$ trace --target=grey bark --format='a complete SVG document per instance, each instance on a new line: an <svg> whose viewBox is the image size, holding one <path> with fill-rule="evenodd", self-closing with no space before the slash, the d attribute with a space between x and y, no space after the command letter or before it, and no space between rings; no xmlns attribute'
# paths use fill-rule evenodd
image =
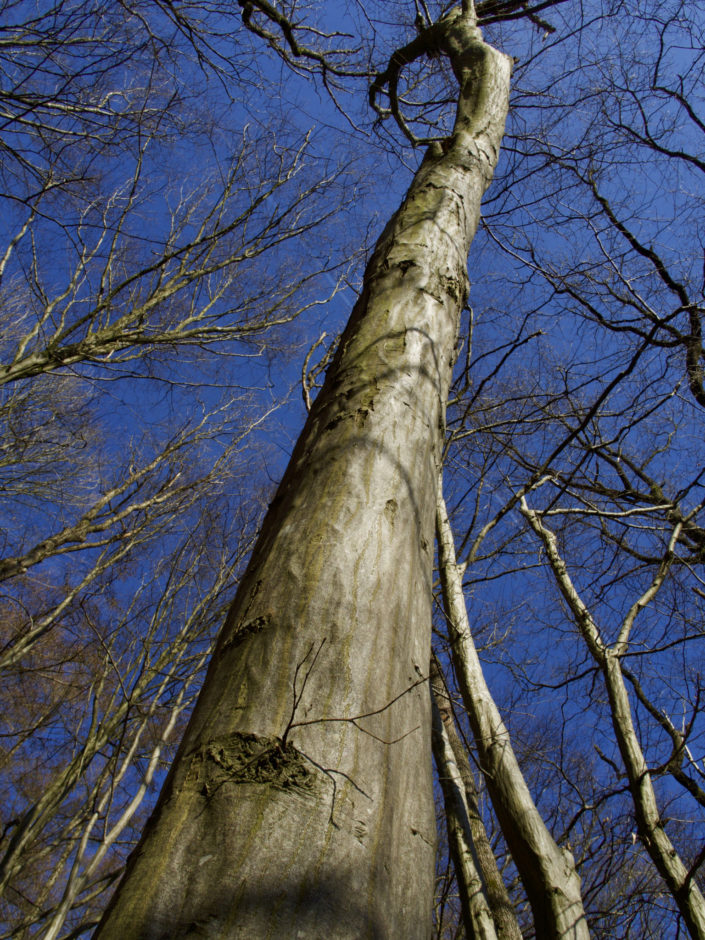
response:
<svg viewBox="0 0 705 940"><path fill-rule="evenodd" d="M461 902L463 922L468 940L498 940L481 876L475 862L472 837L470 830L468 809L459 772L442 718L437 694L432 679L432 737L433 751L444 800L444 805L450 850L456 875L456 881Z"/></svg>
<svg viewBox="0 0 705 940"><path fill-rule="evenodd" d="M589 935L582 902L579 877L571 854L558 846L548 830L534 802L513 750L508 732L486 682L470 629L450 525L439 480L437 522L439 566L445 609L450 631L456 676L473 733L481 767L494 809L530 902L537 936L547 940L562 938L573 940L587 940Z"/></svg>
<svg viewBox="0 0 705 940"><path fill-rule="evenodd" d="M435 827L432 797L429 698L425 675L429 658L434 519L441 432L460 314L467 297L467 253L479 219L481 198L493 175L507 111L510 60L484 43L469 12L454 9L434 35L437 44L450 58L461 88L453 135L428 151L403 202L382 233L366 272L364 285L324 385L309 414L220 637L200 697L156 809L96 935L103 940L153 940L180 937L427 938L432 904Z"/></svg>
<svg viewBox="0 0 705 940"><path fill-rule="evenodd" d="M447 818L453 818L454 829L460 829L462 842L471 847L472 857L483 886L483 890L491 915L497 940L523 940L514 910L499 869L478 805L477 788L467 751L457 731L447 690L440 670L433 657L431 665L431 682L433 698L441 727L436 730L438 726L434 711L433 740L437 768L442 760L445 770L445 780L439 769ZM462 896L472 897L470 885L458 884L464 911L470 906ZM466 931L469 937L473 936L469 918L465 917ZM456 865L456 879L459 883L462 875ZM449 821L449 839L451 825Z"/></svg>
<svg viewBox="0 0 705 940"><path fill-rule="evenodd" d="M556 535L542 523L539 514L522 501L520 510L542 542L557 584L571 611L580 632L593 658L603 674L609 702L612 725L627 777L633 802L639 835L655 867L663 879L675 901L693 940L705 940L705 900L696 882L694 872L689 871L667 834L659 810L650 772L638 736L621 665L621 657L628 652L630 635L636 616L657 594L664 582L674 559L674 552L683 526L679 521L674 528L666 553L649 587L631 606L622 622L616 642L610 646L604 641L598 625L577 591L558 548Z"/></svg>

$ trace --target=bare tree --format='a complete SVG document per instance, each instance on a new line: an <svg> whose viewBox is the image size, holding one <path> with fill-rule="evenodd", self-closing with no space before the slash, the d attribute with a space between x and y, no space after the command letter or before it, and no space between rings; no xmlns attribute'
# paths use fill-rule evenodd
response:
<svg viewBox="0 0 705 940"><path fill-rule="evenodd" d="M701 881L704 729L701 722L702 506L702 38L701 13L681 3L484 0L475 12L492 45L516 55L503 153L473 246L473 307L467 308L466 255L502 136L510 62L480 38L470 2L372 0L342 4L142 0L108 9L81 0L44 7L0 0L1 234L0 500L4 691L0 765L4 936L78 936L95 926L145 825L145 836L98 934L160 936L191 932L428 936L434 844L428 682L437 476L442 462L455 539L439 511L439 558L448 606L435 625L449 689L436 721L436 759L448 801L448 821L438 818L436 934L557 936L660 937L697 922ZM286 397L300 371L308 419L227 619L262 501L270 500L299 417ZM393 193L410 167L413 183L359 275L372 213L391 214L382 174L389 163ZM566 591L599 627L602 660L583 641ZM353 285L360 295L343 337L337 311ZM483 799L473 808L468 758L476 762ZM449 722L451 699L470 747L461 749ZM209 649L215 649L195 714L187 725ZM639 598L626 646L614 645ZM170 764L157 815L145 824ZM445 857L455 841L456 875Z"/></svg>
<svg viewBox="0 0 705 940"><path fill-rule="evenodd" d="M40 594L36 577L14 578L5 597L1 782L5 797L0 883L5 917L19 932L38 924L57 932L66 920L89 924L121 866L123 839L129 844L142 820L141 803L163 771L167 745L202 676L202 668L244 558L249 552L258 513L223 505L223 483L232 497L242 467L241 439L234 438L231 447L206 475L170 462L171 474L182 478L173 491L158 487L133 508L138 520L124 526L120 537L111 532L108 547L82 547L85 554L97 556L75 586L58 584ZM183 459L194 462L196 436L182 436ZM125 604L123 581L131 584L132 600ZM120 518L111 521L120 530Z"/></svg>
<svg viewBox="0 0 705 940"><path fill-rule="evenodd" d="M522 495L554 537L576 590L610 648L634 601L647 593L676 526L681 525L675 555L660 590L637 616L628 649L617 657L636 735L661 821L685 872L685 882L700 892L702 727L698 717L701 685L702 552L699 539L703 454L698 388L702 281L699 145L702 129L702 20L677 2L593 19L577 60L567 46L555 72L536 68L561 47L559 35L543 37L516 69L514 110L506 141L510 158L487 206L481 261L489 269L490 291L477 284L473 301L474 349L469 352L463 398L449 406L449 424L462 435L451 448L447 470L459 539L459 555L474 631L490 650L483 659L539 806L561 843L569 841L581 875L586 915L594 935L656 936L684 929L684 918L645 848L600 669L577 638L567 600L557 604L536 576L548 554L542 540L539 559L529 549L512 508ZM464 569L486 524L491 526L473 563ZM544 476L547 484L535 498L526 491ZM618 879L610 886L602 873L608 870Z"/></svg>
<svg viewBox="0 0 705 940"><path fill-rule="evenodd" d="M513 751L508 732L487 685L471 633L462 591L462 581L456 560L452 534L442 493L439 486L437 525L439 550L439 568L443 589L445 610L451 633L451 648L464 705L472 727L480 763L493 804L531 904L537 932L548 937L587 937L579 880L572 856L568 850L557 845L547 829L531 795Z"/></svg>
<svg viewBox="0 0 705 940"><path fill-rule="evenodd" d="M299 340L286 325L334 297L355 262L355 252L314 249L311 232L324 229L341 204L340 164L322 174L309 172L310 135L272 121L258 126L231 112L245 58L240 48L226 48L227 20L195 3L173 8L149 1L112 7L60 1L48 8L21 2L0 3L1 124L0 221L0 525L2 720L0 730L0 887L3 937L79 935L93 927L149 811L202 678L203 666L244 562L270 487L261 432L287 396L273 397L262 380L270 353L285 361ZM185 154L201 171L184 180Z"/></svg>
<svg viewBox="0 0 705 940"><path fill-rule="evenodd" d="M542 521L538 513L530 509L523 498L522 513L541 540L552 572L582 636L603 675L608 696L615 737L625 768L633 800L639 835L654 863L673 895L692 937L705 937L705 902L694 878L694 871L684 863L665 831L651 777L638 736L621 663L630 648L636 617L656 596L663 586L673 562L682 527L680 521L674 525L661 560L647 589L630 604L613 643L606 643L601 630L577 591L557 546L556 536Z"/></svg>
<svg viewBox="0 0 705 940"><path fill-rule="evenodd" d="M363 289L269 513L213 657L208 676L157 809L97 934L102 937L175 933L203 920L235 936L296 930L300 936L428 935L432 891L434 826L430 773L429 700L425 686L430 635L433 525L441 425L460 313L467 295L466 256L499 150L507 104L510 61L481 40L471 2L455 7L397 52L372 84L374 102L386 87L393 113L400 68L429 54L447 56L460 88L453 132L430 146L403 203L387 225L367 267Z"/></svg>
<svg viewBox="0 0 705 940"><path fill-rule="evenodd" d="M452 703L435 656L431 664L431 684L433 700L433 740L434 756L444 797L449 841L454 860L458 889L461 896L466 933L471 937L476 935L519 940L521 933L512 904L500 873L478 804L477 789L468 753L459 736L454 723ZM491 920L490 927L486 923L485 908Z"/></svg>

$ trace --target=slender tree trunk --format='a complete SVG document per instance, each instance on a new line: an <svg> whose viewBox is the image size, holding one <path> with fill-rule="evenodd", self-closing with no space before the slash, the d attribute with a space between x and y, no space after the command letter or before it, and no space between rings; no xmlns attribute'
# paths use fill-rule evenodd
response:
<svg viewBox="0 0 705 940"><path fill-rule="evenodd" d="M470 832L468 808L465 801L459 772L441 715L437 699L432 697L432 733L433 751L444 800L444 806L448 835L448 842L453 862L467 940L497 940L497 934L482 880L475 862L472 837Z"/></svg>
<svg viewBox="0 0 705 940"><path fill-rule="evenodd" d="M454 816L462 833L460 837L471 849L474 864L483 884L483 889L492 918L497 940L523 940L514 910L496 861L478 806L476 784L466 749L456 729L449 697L441 671L433 656L431 664L431 682L433 698L442 728L438 728L435 711L433 725L433 741L437 767L442 760L446 771L446 783L440 772L447 817ZM462 903L465 908L464 893L470 898L472 891L468 885L458 885ZM469 937L473 936L466 917L466 931ZM456 866L456 880L460 880L462 876ZM450 792L446 798L446 784Z"/></svg>
<svg viewBox="0 0 705 940"><path fill-rule="evenodd" d="M276 496L214 653L204 687L154 814L97 933L101 940L189 937L426 938L430 933L435 832L432 796L429 697L425 676L429 659L434 520L441 432L460 314L467 297L467 252L479 219L481 199L496 164L507 109L510 60L482 42L471 15L456 8L434 35L461 82L454 133L427 152L402 205L383 231L366 272L363 290Z"/></svg>
<svg viewBox="0 0 705 940"><path fill-rule="evenodd" d="M674 898L693 940L705 940L705 901L695 879L694 873L690 873L667 834L659 811L651 776L637 736L628 695L621 670L619 656L606 650L601 665L605 678L617 743L624 763L634 804L638 832L647 851Z"/></svg>
<svg viewBox="0 0 705 940"><path fill-rule="evenodd" d="M664 880L676 903L692 939L705 940L705 900L696 882L694 872L689 871L667 834L660 814L650 771L640 744L621 666L621 656L628 652L630 632L637 614L654 598L664 583L674 558L674 552L681 530L681 522L676 524L665 556L649 587L630 608L621 625L617 641L610 647L604 642L598 625L576 589L564 560L558 550L556 535L544 525L538 513L528 508L526 501L522 500L522 513L541 540L558 586L572 613L579 630L594 660L603 674L609 701L612 725L626 772L633 801L637 826L640 837L657 870Z"/></svg>
<svg viewBox="0 0 705 940"><path fill-rule="evenodd" d="M557 845L544 823L531 795L513 751L508 732L486 683L470 630L460 576L456 562L454 542L439 481L438 496L437 529L439 564L446 614L451 632L452 650L459 687L473 732L481 766L494 809L531 904L537 937L547 940L562 938L573 940L586 940L589 936L580 890L580 881L571 854Z"/></svg>

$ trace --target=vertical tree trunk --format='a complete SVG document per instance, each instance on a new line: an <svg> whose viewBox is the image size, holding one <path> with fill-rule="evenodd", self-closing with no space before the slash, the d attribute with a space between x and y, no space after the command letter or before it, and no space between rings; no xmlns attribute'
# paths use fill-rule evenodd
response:
<svg viewBox="0 0 705 940"><path fill-rule="evenodd" d="M478 807L477 790L467 751L456 729L449 697L441 671L434 656L431 663L431 683L433 698L441 727L433 714L433 740L434 752L443 790L447 817L453 814L458 821L455 828L460 829L458 849L463 850L461 842L471 847L473 862L482 880L484 892L492 919L497 940L523 940L517 918L499 869ZM464 909L471 906L463 897L463 892L470 898L472 891L469 885L458 885ZM440 765L442 761L446 771L446 782L441 775ZM466 931L471 938L473 934L466 918ZM460 880L462 875L456 866L456 880ZM446 785L450 792L446 797Z"/></svg>
<svg viewBox="0 0 705 940"><path fill-rule="evenodd" d="M434 695L432 702L432 733L433 751L443 794L449 846L453 862L467 940L497 940L497 934L480 875L473 856L473 846L467 809L463 795L460 776L440 713L438 702Z"/></svg>
<svg viewBox="0 0 705 940"><path fill-rule="evenodd" d="M439 480L437 524L439 565L445 608L451 634L452 650L458 682L475 740L481 767L496 814L530 902L537 936L545 940L588 940L589 934L583 908L579 878L571 854L557 845L546 827L529 791L511 745L508 731L487 686L470 630L460 576L457 567L453 538Z"/></svg>
<svg viewBox="0 0 705 940"><path fill-rule="evenodd" d="M651 775L637 735L631 708L618 654L605 648L600 664L605 678L615 736L624 764L634 805L637 828L644 846L675 900L692 940L705 940L705 899L698 886L694 872L690 872L665 831L664 822L660 814Z"/></svg>
<svg viewBox="0 0 705 940"><path fill-rule="evenodd" d="M434 520L441 428L460 315L467 293L466 257L479 217L481 198L496 164L507 108L510 65L508 58L483 43L470 15L457 9L443 21L439 44L450 57L461 86L454 135L428 151L404 201L386 227L367 268L363 290L270 510L219 641L200 697L159 803L97 934L103 940L187 937L426 938L430 931L435 831L431 783L429 699L425 677L429 659Z"/></svg>
<svg viewBox="0 0 705 940"><path fill-rule="evenodd" d="M577 626L594 660L603 674L610 707L610 713L616 741L622 758L632 796L639 835L657 870L664 880L676 903L693 940L705 940L705 900L697 884L694 871L689 871L666 832L659 810L651 774L640 744L621 666L621 657L628 652L630 633L637 615L656 595L663 585L674 559L674 552L681 530L680 520L675 526L664 557L648 588L630 607L621 624L617 640L611 647L605 643L597 623L581 598L570 576L565 562L558 549L556 535L544 525L538 513L529 508L523 499L520 510L542 542L556 582L572 613Z"/></svg>

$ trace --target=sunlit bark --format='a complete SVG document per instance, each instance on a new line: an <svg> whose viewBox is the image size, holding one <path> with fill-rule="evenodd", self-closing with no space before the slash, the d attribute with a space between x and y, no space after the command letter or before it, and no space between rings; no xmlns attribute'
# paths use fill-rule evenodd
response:
<svg viewBox="0 0 705 940"><path fill-rule="evenodd" d="M590 653L602 672L609 702L612 725L632 796L639 835L649 855L672 895L692 937L701 940L705 937L705 901L692 873L688 869L666 832L658 805L650 771L641 746L621 666L621 657L628 651L631 631L636 617L653 599L661 588L673 562L675 548L682 529L681 522L674 527L666 552L647 590L631 605L621 624L616 642L610 646L604 641L597 623L579 595L558 548L556 535L544 525L539 515L522 500L522 513L542 543L558 588L566 601Z"/></svg>
<svg viewBox="0 0 705 940"><path fill-rule="evenodd" d="M514 753L508 732L486 682L470 629L460 575L456 561L453 537L441 489L439 484L437 523L439 563L445 608L450 630L455 669L463 700L474 735L481 768L501 827L531 904L537 935L543 938L585 938L589 936L582 903L579 880L571 853L558 846L549 832L534 802Z"/></svg>
<svg viewBox="0 0 705 940"><path fill-rule="evenodd" d="M510 60L482 42L471 11L456 8L434 28L432 51L448 55L461 88L453 135L429 148L403 203L383 231L367 269L362 293L264 524L261 536L220 638L199 702L146 835L133 855L123 883L97 934L102 938L188 936L203 928L210 936L384 937L426 938L430 929L435 831L431 786L429 697L426 683L430 640L434 519L441 432L460 314L467 296L467 252L479 219L480 202L496 164L507 108Z"/></svg>
<svg viewBox="0 0 705 940"><path fill-rule="evenodd" d="M450 841L452 828L458 832L458 856L467 845L471 852L474 865L482 882L482 886L493 923L493 930L498 940L521 940L521 934L514 910L503 880L478 806L477 789L467 750L460 738L454 720L449 695L434 656L431 666L431 682L434 701L438 715L438 722L434 711L433 737L434 755L438 767L442 761L446 771L445 786L441 770L439 776L444 793ZM471 878L457 886L463 901L463 892L470 898L473 892L470 888ZM456 880L460 881L459 866L456 861ZM466 917L466 931L471 935Z"/></svg>

